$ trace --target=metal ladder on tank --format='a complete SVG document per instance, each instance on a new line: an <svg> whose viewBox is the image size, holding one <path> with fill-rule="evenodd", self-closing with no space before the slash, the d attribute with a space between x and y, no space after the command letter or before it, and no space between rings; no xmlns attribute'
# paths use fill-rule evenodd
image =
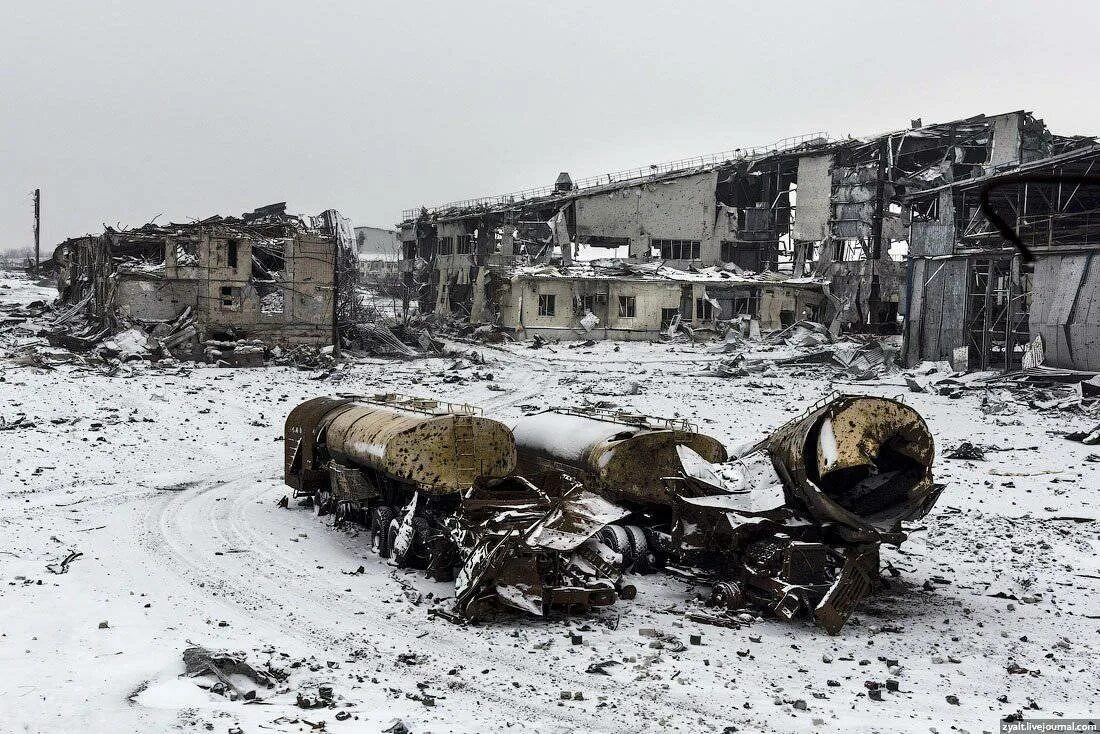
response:
<svg viewBox="0 0 1100 734"><path fill-rule="evenodd" d="M476 446L477 438L473 423L468 417L455 415L453 427L455 457L458 474L463 477L467 477L471 483L478 475L480 468L476 459Z"/></svg>

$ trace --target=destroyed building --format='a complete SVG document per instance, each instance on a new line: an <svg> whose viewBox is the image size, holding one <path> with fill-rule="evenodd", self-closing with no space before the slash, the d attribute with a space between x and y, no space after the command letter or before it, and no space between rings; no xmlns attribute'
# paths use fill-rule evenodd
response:
<svg viewBox="0 0 1100 734"><path fill-rule="evenodd" d="M1037 149L1020 137L1021 156L1010 165L988 167L980 174L913 194L909 201L913 219L910 246L910 273L907 285L908 312L903 357L910 366L924 360L949 360L957 369L1010 370L1043 366L1073 370L1100 371L1100 272L1094 262L1100 250L1100 179L1090 182L1070 179L1093 174L1100 155L1094 138L1053 138L1047 147ZM1017 235L1033 260L1006 239L979 206L983 191L988 191L989 204Z"/></svg>
<svg viewBox="0 0 1100 734"><path fill-rule="evenodd" d="M367 277L377 277L397 275L400 246L396 231L389 229L366 226L358 226L354 228L359 267L360 271Z"/></svg>
<svg viewBox="0 0 1100 734"><path fill-rule="evenodd" d="M202 342L212 339L254 339L273 346L322 345L333 344L338 261L355 258L354 241L349 223L334 210L303 218L287 214L283 203L257 209L239 218L216 216L190 223L150 224L127 230L108 228L101 234L68 239L56 248L53 258L58 265L59 315L55 322L55 339L70 348L87 348L130 323L153 325L153 335L167 335L163 343L178 357L197 359Z"/></svg>
<svg viewBox="0 0 1100 734"><path fill-rule="evenodd" d="M870 137L830 140L825 133L812 133L760 148L742 149L576 181L563 172L552 187L405 211L399 232L407 302L416 299L420 310L493 322L522 336L651 339L675 321L697 327L746 315L758 320L762 329L777 329L801 320L821 321L833 329L894 331L903 308L908 274L904 256L909 238L907 197L1049 154L1067 139L1050 135L1042 121L1023 111L926 125L914 120L911 128Z"/></svg>

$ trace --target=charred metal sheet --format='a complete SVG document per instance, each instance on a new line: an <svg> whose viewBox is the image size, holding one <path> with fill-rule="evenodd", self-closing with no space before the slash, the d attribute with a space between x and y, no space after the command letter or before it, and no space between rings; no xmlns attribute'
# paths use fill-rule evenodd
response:
<svg viewBox="0 0 1100 734"><path fill-rule="evenodd" d="M619 572L608 550L593 536L609 523L624 517L628 512L575 485L561 496L550 497L522 478L514 477L484 488L475 488L464 499L458 510L456 538L466 547L464 563L456 582L456 613L466 617L480 616L486 603L493 600L522 611L541 616L554 607L586 607L611 604L619 597Z"/></svg>
<svg viewBox="0 0 1100 734"><path fill-rule="evenodd" d="M871 590L871 581L860 558L848 558L836 580L814 610L815 621L831 635L837 635L858 604Z"/></svg>

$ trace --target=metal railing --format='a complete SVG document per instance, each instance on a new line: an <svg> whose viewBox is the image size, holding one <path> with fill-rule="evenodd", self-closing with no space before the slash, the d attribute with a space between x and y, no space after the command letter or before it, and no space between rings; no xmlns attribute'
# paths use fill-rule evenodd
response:
<svg viewBox="0 0 1100 734"><path fill-rule="evenodd" d="M751 159L795 148L806 143L817 141L828 142L828 135L825 130L796 136L788 137L767 145L736 149L705 155L593 176L574 181L572 191L672 172L717 164L729 161ZM507 205L552 195L556 190L556 186L550 185L491 196L450 202L430 207L420 207L403 210L402 221L415 220L425 209L429 215L446 210Z"/></svg>
<svg viewBox="0 0 1100 734"><path fill-rule="evenodd" d="M424 398L398 393L378 393L370 396L366 396L352 393L337 393L338 397L353 398L360 402L434 415L455 415L476 416L484 414L482 408L465 403L459 403L428 398Z"/></svg>

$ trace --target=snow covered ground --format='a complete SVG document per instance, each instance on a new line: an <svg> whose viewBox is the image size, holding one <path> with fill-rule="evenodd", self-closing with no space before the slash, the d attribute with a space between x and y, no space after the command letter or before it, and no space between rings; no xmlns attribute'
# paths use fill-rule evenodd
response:
<svg viewBox="0 0 1100 734"><path fill-rule="evenodd" d="M121 377L67 365L49 369L12 364L11 351L37 339L0 337L0 416L34 424L0 433L0 730L20 732L309 731L382 732L398 718L413 732L902 732L997 731L999 717L1021 709L1028 718L1096 715L1100 696L1095 663L1100 644L1100 456L1059 434L1095 423L1073 412L1040 413L1015 403L1002 416L983 413L978 390L958 399L908 392L900 374L878 384L833 382L828 367L784 368L778 377L715 378L704 371L717 357L694 345L623 344L475 347L487 363L450 370L454 359L355 362L325 378L283 367L230 370L184 365L168 372L141 365ZM287 411L303 399L338 392L394 391L472 402L506 422L526 409L599 400L657 415L686 417L731 447L754 440L833 390L901 397L927 417L941 452L966 440L997 448L984 461L936 460L935 477L949 487L903 548L882 553L900 572L888 592L865 601L837 638L807 624L761 620L737 630L697 625L682 616L702 590L661 575L635 577L638 599L572 619L511 617L489 624L460 627L429 614L454 588L396 568L368 552L365 533L333 530L307 508L282 509L282 427ZM184 677L181 652L191 645L238 650L290 673L285 684L249 704L209 694ZM53 297L53 292L0 273L0 303ZM315 696L319 684L333 687L337 709L303 710L295 705L297 693ZM653 647L641 628L654 628L682 640L701 633L703 645ZM864 683L897 678L900 690L872 701ZM73 551L81 553L61 575L46 570ZM610 660L606 675L586 671L591 664Z"/></svg>

